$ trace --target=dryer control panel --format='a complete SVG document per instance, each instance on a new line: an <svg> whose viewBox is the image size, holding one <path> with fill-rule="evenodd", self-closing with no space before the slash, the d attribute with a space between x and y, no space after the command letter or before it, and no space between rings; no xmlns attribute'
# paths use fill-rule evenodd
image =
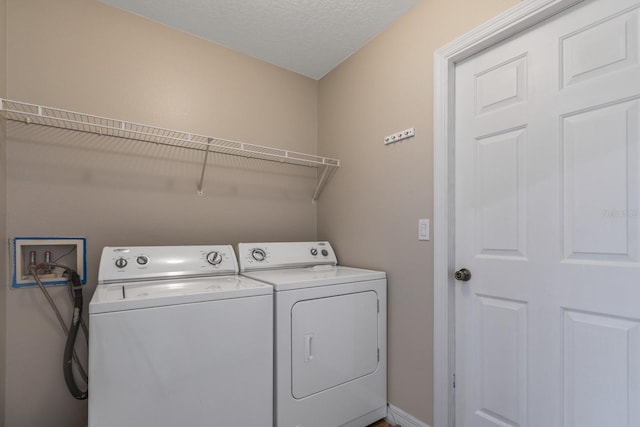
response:
<svg viewBox="0 0 640 427"><path fill-rule="evenodd" d="M337 265L337 259L334 251L329 242L323 241L318 242L282 242L260 243L240 243L238 246L238 252L240 272L256 270L304 267L319 265Z"/></svg>
<svg viewBox="0 0 640 427"><path fill-rule="evenodd" d="M238 273L238 266L235 254L231 245L205 245L201 246L148 246L126 247L104 247L101 257L98 278L99 284L158 279L173 277L194 277L215 275L234 274Z"/></svg>

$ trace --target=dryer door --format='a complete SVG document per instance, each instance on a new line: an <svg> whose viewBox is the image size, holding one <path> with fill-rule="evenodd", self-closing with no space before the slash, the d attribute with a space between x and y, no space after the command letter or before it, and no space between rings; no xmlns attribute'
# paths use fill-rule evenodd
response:
<svg viewBox="0 0 640 427"><path fill-rule="evenodd" d="M358 293L301 301L294 305L291 312L292 330L291 340L292 350L292 394L297 400L306 397L375 372L379 362L378 347L378 295L373 290Z"/></svg>

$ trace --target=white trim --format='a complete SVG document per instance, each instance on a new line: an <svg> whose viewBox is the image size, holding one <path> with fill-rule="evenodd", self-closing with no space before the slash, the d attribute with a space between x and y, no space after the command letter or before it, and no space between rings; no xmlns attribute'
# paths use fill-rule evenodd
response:
<svg viewBox="0 0 640 427"><path fill-rule="evenodd" d="M401 409L389 404L388 407L388 415L386 419L387 422L392 425L397 425L401 427L430 427L429 425L419 420Z"/></svg>
<svg viewBox="0 0 640 427"><path fill-rule="evenodd" d="M454 78L455 64L481 51L521 32L584 0L525 0L495 18L437 50L434 56L434 277L434 427L454 427L454 397L452 383L454 368L454 318L454 288L451 283L455 268L454 261L454 147Z"/></svg>

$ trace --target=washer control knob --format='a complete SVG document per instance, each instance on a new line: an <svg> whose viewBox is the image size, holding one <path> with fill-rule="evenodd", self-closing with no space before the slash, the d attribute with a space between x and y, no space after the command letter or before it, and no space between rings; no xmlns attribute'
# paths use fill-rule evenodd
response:
<svg viewBox="0 0 640 427"><path fill-rule="evenodd" d="M137 264L141 265L145 265L149 262L149 258L146 256L138 256L136 260Z"/></svg>
<svg viewBox="0 0 640 427"><path fill-rule="evenodd" d="M213 252L209 252L206 256L207 262L212 265L217 265L221 263L222 261L222 257L220 253L216 251L211 251Z"/></svg>
<svg viewBox="0 0 640 427"><path fill-rule="evenodd" d="M116 267L121 269L127 266L128 263L126 259L124 258L118 258L115 262Z"/></svg>
<svg viewBox="0 0 640 427"><path fill-rule="evenodd" d="M264 261L266 257L266 251L260 248L255 248L251 250L251 254L252 258L257 261L260 262Z"/></svg>
<svg viewBox="0 0 640 427"><path fill-rule="evenodd" d="M328 257L329 253L326 249L322 249L321 254L322 252L322 255L326 257L327 255Z"/></svg>
<svg viewBox="0 0 640 427"><path fill-rule="evenodd" d="M316 248L312 248L310 251L311 255L316 256L318 254L318 250Z"/></svg>

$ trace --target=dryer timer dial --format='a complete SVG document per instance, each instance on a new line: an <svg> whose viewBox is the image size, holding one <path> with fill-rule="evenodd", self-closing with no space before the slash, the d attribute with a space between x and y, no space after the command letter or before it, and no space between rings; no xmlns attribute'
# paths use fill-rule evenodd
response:
<svg viewBox="0 0 640 427"><path fill-rule="evenodd" d="M255 248L251 250L251 257L255 260L259 262L265 261L266 257L266 251L260 248Z"/></svg>

